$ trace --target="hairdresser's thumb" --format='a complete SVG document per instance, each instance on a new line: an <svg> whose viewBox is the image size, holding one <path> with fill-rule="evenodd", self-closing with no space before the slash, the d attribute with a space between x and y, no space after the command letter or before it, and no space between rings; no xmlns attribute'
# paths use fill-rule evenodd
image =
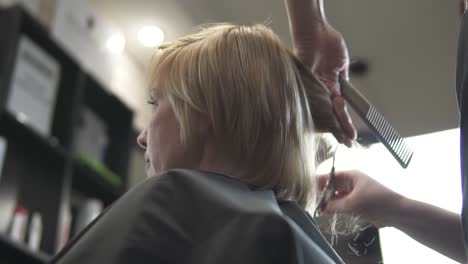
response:
<svg viewBox="0 0 468 264"><path fill-rule="evenodd" d="M345 213L355 210L351 206L350 200L349 196L345 196L343 197L337 197L333 198L327 202L325 209L326 212L330 214L337 213Z"/></svg>

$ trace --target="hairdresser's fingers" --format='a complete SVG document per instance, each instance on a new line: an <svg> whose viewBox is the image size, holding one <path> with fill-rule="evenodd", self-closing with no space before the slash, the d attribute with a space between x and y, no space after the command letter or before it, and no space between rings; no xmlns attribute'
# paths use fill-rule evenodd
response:
<svg viewBox="0 0 468 264"><path fill-rule="evenodd" d="M351 147L351 143L356 137L357 133L350 116L348 111L347 110L344 98L341 96L335 96L333 99L333 103L335 114L336 114L341 125L346 135L346 139L343 143L347 145L349 147Z"/></svg>
<svg viewBox="0 0 468 264"><path fill-rule="evenodd" d="M354 193L357 182L360 180L359 175L360 172L352 170L345 171L336 171L334 178L333 185L335 192L334 197L330 200L326 201L325 208L326 213L331 214L336 213L344 213L351 212L356 210L359 203L359 197L355 197ZM323 188L328 180L328 174L318 176L319 187Z"/></svg>
<svg viewBox="0 0 468 264"><path fill-rule="evenodd" d="M332 71L332 74L324 75L326 74L316 74L320 80L330 91L332 112L327 112L324 103L320 104L323 108L322 112L333 115L327 118L314 119L323 122L322 120L327 120L327 125L326 130L330 132L334 135L338 142L346 145L351 148L352 142L356 137L357 133L350 116L346 106L344 98L341 96L340 91L339 85L338 78L339 73ZM346 76L346 70L342 70L340 75Z"/></svg>
<svg viewBox="0 0 468 264"><path fill-rule="evenodd" d="M328 132L332 133L339 143L345 143L348 138L339 121L338 116L335 112L334 106L330 96L330 92L323 92L323 87L321 86L313 85L308 85L311 89L321 87L321 89L310 90L310 93L315 96L311 96L310 106L312 106L311 110L314 123L316 131L321 132Z"/></svg>
<svg viewBox="0 0 468 264"><path fill-rule="evenodd" d="M337 171L339 172L335 172L335 177L333 182L333 186L338 196L343 195L345 195L353 191L355 185L355 181L356 179L354 178L353 171ZM329 176L328 174L318 175L318 186L320 191L322 191L324 187L325 187L328 180Z"/></svg>
<svg viewBox="0 0 468 264"><path fill-rule="evenodd" d="M387 220L395 210L393 209L400 207L402 196L386 187L377 181L373 179L364 173L359 171L354 170L352 171L340 171L335 174L335 186L342 188L343 184L348 192L344 192L337 195L330 199L326 205L325 210L330 213L338 212L339 213L351 213L359 215L371 223L378 226L387 226Z"/></svg>
<svg viewBox="0 0 468 264"><path fill-rule="evenodd" d="M331 117L328 118L329 122L328 121L329 125L328 127L325 131L332 133L332 134L336 139L339 143L344 144L349 147L351 146L350 142L351 143L338 118L338 115L336 115L334 109L333 110L331 114Z"/></svg>
<svg viewBox="0 0 468 264"><path fill-rule="evenodd" d="M333 102L334 106L337 103L343 104L343 107L340 107L340 109L343 109L343 113L337 115L343 128L347 135L350 142L356 139L357 135L357 131L352 122L352 120L348 111L345 102L344 104L344 99L341 95L340 97L343 99L342 102ZM347 61L342 70L339 75L346 80L349 80L349 61ZM339 81L337 81L338 85L340 86ZM340 92L341 94L341 86L340 88L339 86Z"/></svg>
<svg viewBox="0 0 468 264"><path fill-rule="evenodd" d="M348 193L352 192L356 184L357 179L355 171L349 170L346 170L342 171L337 171L335 172L333 184L336 191L344 193Z"/></svg>
<svg viewBox="0 0 468 264"><path fill-rule="evenodd" d="M352 179L351 179L344 177L338 177L338 180L336 177L333 183L333 185L336 191L340 193L347 193L351 192L353 188L353 184ZM318 187L321 192L325 186L328 180L329 176L328 174L324 174L317 176Z"/></svg>
<svg viewBox="0 0 468 264"><path fill-rule="evenodd" d="M338 125L331 131L338 141L350 147L352 142L356 137L356 130L351 120L342 96L339 81L339 75L348 80L349 56L347 46L343 37L340 32L339 32L326 23L325 28L326 29L319 40L321 44L320 56L313 71L330 92L332 100L334 115L338 122Z"/></svg>
<svg viewBox="0 0 468 264"><path fill-rule="evenodd" d="M318 187L320 191L325 187L326 183L328 180L328 175L326 174L322 174L324 175L318 175L317 177Z"/></svg>
<svg viewBox="0 0 468 264"><path fill-rule="evenodd" d="M308 68L318 78L328 91L326 98L321 98L322 91L308 91L314 95L309 98L317 102L311 102L312 108L312 114L317 130L321 132L331 132L339 142L350 147L352 142L356 137L356 130L352 123L341 95L339 80L340 75L347 79L347 73L349 62L349 56L346 44L342 34L327 23L324 23L322 29L315 35L300 39L307 40L315 40L295 43L299 48L297 54L299 58ZM308 87L314 87L318 85L305 85Z"/></svg>
<svg viewBox="0 0 468 264"><path fill-rule="evenodd" d="M325 205L324 211L328 214L341 213L350 213L355 211L356 209L355 207L353 197L352 199L353 194L351 193L347 193L349 194L339 195L341 196L336 196L332 199L327 201Z"/></svg>

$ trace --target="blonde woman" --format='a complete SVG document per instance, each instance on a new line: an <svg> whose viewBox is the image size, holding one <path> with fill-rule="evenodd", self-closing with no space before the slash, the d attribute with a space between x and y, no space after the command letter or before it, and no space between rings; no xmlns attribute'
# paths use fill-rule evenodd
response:
<svg viewBox="0 0 468 264"><path fill-rule="evenodd" d="M150 74L151 78L150 101L152 108L151 120L138 137L138 143L145 149L146 169L149 178L123 196L82 233L55 258L54 263L320 263L342 263L341 259L328 244L305 209L315 203L317 191L314 175L315 147L314 138L318 129L339 132L340 126L336 120L328 89L324 88L270 29L262 25L246 26L224 24L209 27L198 32L159 47L152 60Z"/></svg>

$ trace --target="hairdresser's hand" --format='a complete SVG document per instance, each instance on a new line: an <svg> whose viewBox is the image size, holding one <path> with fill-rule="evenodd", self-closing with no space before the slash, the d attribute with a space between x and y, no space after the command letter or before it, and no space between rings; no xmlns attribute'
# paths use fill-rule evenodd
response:
<svg viewBox="0 0 468 264"><path fill-rule="evenodd" d="M389 225L389 221L397 214L396 212L404 198L404 197L392 191L360 171L338 171L335 175L334 185L337 192L334 198L327 202L324 211L327 214L340 213L349 214L353 213L359 215L369 222L378 227L384 227ZM319 178L319 188L322 190L326 183L328 175L321 175Z"/></svg>
<svg viewBox="0 0 468 264"><path fill-rule="evenodd" d="M348 71L349 59L347 47L341 33L337 31L325 21L314 30L309 32L310 36L302 38L296 36L295 41L296 52L298 56L311 70L330 91L332 97L334 112L342 128L332 128L330 129L339 142L350 146L352 140L356 139L356 130L347 111L344 99L341 95L340 85L338 79L340 75L344 78L348 80Z"/></svg>

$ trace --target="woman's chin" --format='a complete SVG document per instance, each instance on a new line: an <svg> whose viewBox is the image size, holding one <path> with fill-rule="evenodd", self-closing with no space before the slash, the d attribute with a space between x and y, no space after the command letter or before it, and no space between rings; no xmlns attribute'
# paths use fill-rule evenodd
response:
<svg viewBox="0 0 468 264"><path fill-rule="evenodd" d="M156 174L154 170L150 164L148 163L147 162L145 169L145 171L148 179L149 178L155 176Z"/></svg>
<svg viewBox="0 0 468 264"><path fill-rule="evenodd" d="M147 178L154 177L159 175L164 171L154 169L152 166L148 165L146 168L146 172Z"/></svg>

